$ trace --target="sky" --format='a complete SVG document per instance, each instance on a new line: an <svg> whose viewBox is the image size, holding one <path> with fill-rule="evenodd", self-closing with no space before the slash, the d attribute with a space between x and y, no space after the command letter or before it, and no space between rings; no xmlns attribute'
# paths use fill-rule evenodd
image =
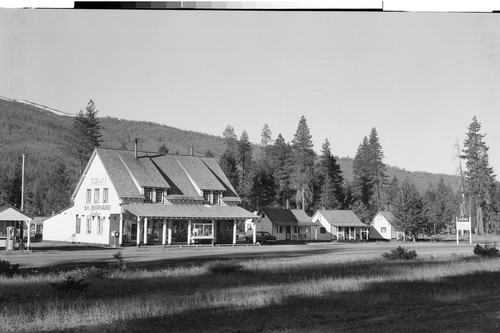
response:
<svg viewBox="0 0 500 333"><path fill-rule="evenodd" d="M450 174L457 174L456 143L462 145L473 116L477 116L489 150L490 166L500 173L500 136L498 115L500 103L500 20L498 15L484 13L304 11L199 11L111 10L34 10L0 9L0 96L34 102L75 115L93 99L101 117L108 116L131 120L144 120L192 131L221 135L227 125L233 126L238 137L246 130L252 142L259 143L262 128L268 123L274 140L280 132L286 141L292 141L302 115L306 118L317 154L326 138L330 142L333 155L353 158L364 137L375 127L378 133L387 164L408 170Z"/></svg>

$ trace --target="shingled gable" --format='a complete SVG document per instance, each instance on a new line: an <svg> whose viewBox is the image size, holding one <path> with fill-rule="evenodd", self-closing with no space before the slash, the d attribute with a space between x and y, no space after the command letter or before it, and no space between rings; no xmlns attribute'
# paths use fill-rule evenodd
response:
<svg viewBox="0 0 500 333"><path fill-rule="evenodd" d="M198 200L203 200L195 186L202 190L224 191L224 200L236 202L241 201L228 180L214 159L191 156L173 155L164 155L156 153L139 152L136 160L134 151L100 148L96 148L93 153L85 170L84 176L97 154L102 162L106 171L120 198L142 198L140 187L168 188L168 198ZM74 192L73 197L81 184L83 176Z"/></svg>
<svg viewBox="0 0 500 333"><path fill-rule="evenodd" d="M326 221L330 224L336 227L367 227L367 225L362 222L354 213L353 211L349 210L318 210L315 215L321 214Z"/></svg>
<svg viewBox="0 0 500 333"><path fill-rule="evenodd" d="M273 223L281 225L313 225L309 216L303 210L295 209L265 208L260 212L265 214L269 220Z"/></svg>

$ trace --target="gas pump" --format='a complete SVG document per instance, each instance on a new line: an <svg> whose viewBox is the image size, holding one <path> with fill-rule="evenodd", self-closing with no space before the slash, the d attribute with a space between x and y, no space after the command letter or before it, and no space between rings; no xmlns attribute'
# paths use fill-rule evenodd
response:
<svg viewBox="0 0 500 333"><path fill-rule="evenodd" d="M14 231L14 227L12 226L10 226L6 228L6 235L7 233L6 242L6 249L7 251L11 250L14 250L15 240Z"/></svg>

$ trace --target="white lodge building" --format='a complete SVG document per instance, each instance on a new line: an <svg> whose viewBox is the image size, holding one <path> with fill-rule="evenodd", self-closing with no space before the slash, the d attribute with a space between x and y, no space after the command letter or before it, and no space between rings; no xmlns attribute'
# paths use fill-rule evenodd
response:
<svg viewBox="0 0 500 333"><path fill-rule="evenodd" d="M236 243L236 226L238 222L256 218L256 215L237 206L241 201L231 184L214 158L178 155L165 155L158 153L96 148L87 165L72 196L73 206L48 219L44 223L43 239L48 240L115 245L132 242L138 245L159 242L163 244L179 243L192 244L196 242L221 243Z"/></svg>

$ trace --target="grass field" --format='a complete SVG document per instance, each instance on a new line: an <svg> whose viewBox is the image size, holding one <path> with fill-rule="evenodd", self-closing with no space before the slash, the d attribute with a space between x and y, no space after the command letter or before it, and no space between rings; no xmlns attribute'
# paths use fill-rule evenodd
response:
<svg viewBox="0 0 500 333"><path fill-rule="evenodd" d="M295 258L261 258L174 265L152 269L79 269L67 272L26 273L22 276L0 277L0 332L261 332L500 332L500 259L481 259L471 253L469 257L452 254L420 257L410 261L391 261L378 257L363 258L350 256L320 255ZM89 283L88 287L80 291L75 288L65 288L68 275L83 280L80 284Z"/></svg>

